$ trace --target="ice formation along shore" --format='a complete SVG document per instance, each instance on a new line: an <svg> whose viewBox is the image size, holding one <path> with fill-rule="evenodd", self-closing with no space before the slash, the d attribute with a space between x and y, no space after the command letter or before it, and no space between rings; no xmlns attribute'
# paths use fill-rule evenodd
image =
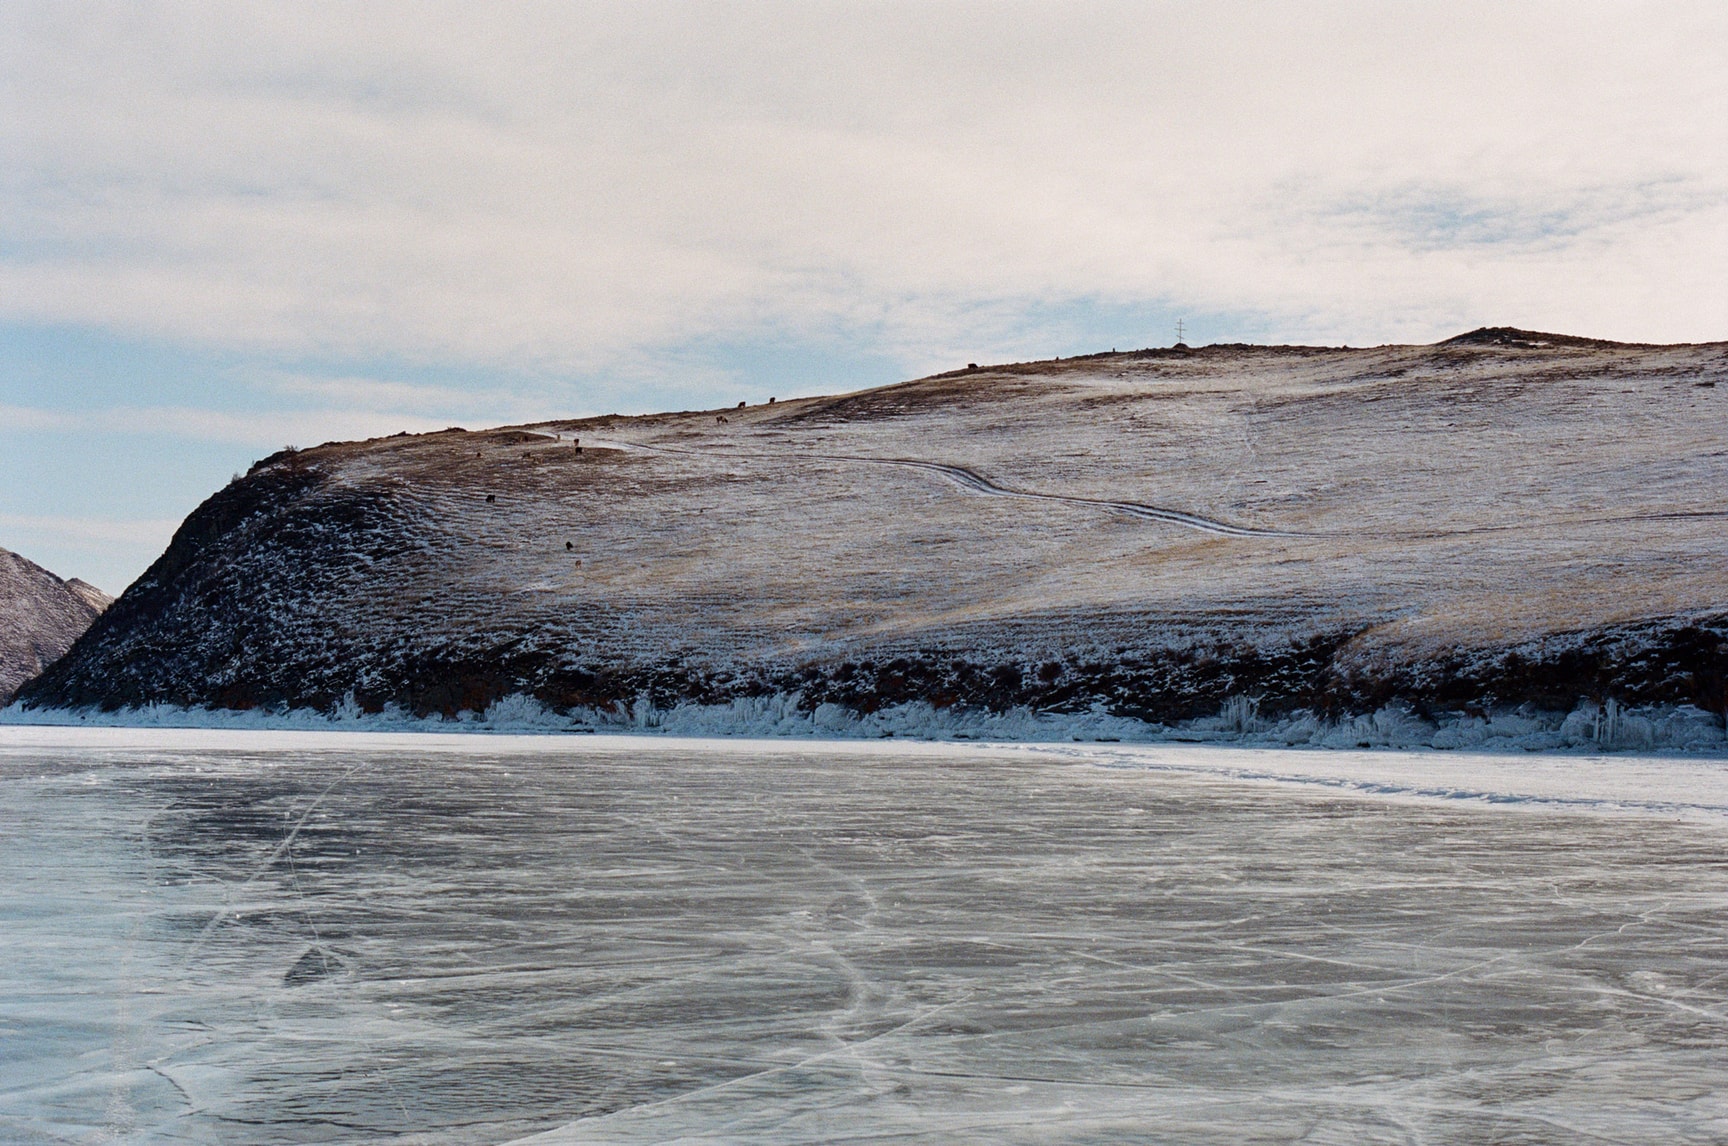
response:
<svg viewBox="0 0 1728 1146"><path fill-rule="evenodd" d="M112 727L582 734L631 734L688 737L855 739L896 738L925 741L1191 743L1313 749L1427 749L1484 752L1649 752L1728 755L1728 735L1714 715L1692 706L1624 708L1615 703L1581 705L1569 714L1528 710L1423 719L1404 706L1387 706L1371 714L1329 720L1307 713L1264 719L1252 698L1234 697L1217 716L1164 724L1111 715L1099 706L1085 713L939 708L924 702L902 703L861 714L830 702L808 707L797 694L742 698L714 706L684 702L664 709L647 700L556 713L532 697L517 694L453 717L417 716L394 706L367 714L350 699L328 712L304 709L242 711L158 705L113 710L28 709L16 704L0 711L0 725Z"/></svg>

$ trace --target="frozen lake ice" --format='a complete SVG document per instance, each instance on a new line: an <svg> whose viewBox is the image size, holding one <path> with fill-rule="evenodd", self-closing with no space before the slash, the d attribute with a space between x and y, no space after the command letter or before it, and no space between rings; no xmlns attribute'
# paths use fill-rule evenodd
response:
<svg viewBox="0 0 1728 1146"><path fill-rule="evenodd" d="M8 1142L1183 1142L1720 1142L1728 1139L1728 772L1721 761L1248 751L1184 747L953 745L0 728L0 1138Z"/></svg>

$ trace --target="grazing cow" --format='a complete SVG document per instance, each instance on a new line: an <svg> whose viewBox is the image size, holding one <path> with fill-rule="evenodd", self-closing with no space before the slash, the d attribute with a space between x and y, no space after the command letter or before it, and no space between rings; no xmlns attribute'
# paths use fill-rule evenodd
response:
<svg viewBox="0 0 1728 1146"><path fill-rule="evenodd" d="M737 408L741 409L746 408L747 404L745 401L741 401L737 404Z"/></svg>
<svg viewBox="0 0 1728 1146"><path fill-rule="evenodd" d="M772 396L767 399L767 404L771 405L775 403L776 398Z"/></svg>
<svg viewBox="0 0 1728 1146"><path fill-rule="evenodd" d="M729 420L723 415L719 415L716 418L716 424L728 424Z"/></svg>
<svg viewBox="0 0 1728 1146"><path fill-rule="evenodd" d="M488 504L492 504L496 502L496 494L488 494L485 499Z"/></svg>

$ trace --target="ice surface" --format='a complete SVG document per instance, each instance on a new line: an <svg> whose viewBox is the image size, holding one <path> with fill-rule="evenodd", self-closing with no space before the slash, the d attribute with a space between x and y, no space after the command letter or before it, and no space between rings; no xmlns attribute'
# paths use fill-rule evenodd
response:
<svg viewBox="0 0 1728 1146"><path fill-rule="evenodd" d="M887 1141L1719 1142L1727 1138L1728 768L1703 760L1252 751L1190 746L1023 746L0 728L0 1140L24 1142L412 1142Z"/></svg>

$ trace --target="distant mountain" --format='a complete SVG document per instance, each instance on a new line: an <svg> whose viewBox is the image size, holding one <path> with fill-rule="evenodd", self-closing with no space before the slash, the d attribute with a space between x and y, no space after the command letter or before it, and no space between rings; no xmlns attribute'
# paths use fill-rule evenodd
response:
<svg viewBox="0 0 1728 1146"><path fill-rule="evenodd" d="M17 554L0 548L0 707L9 702L17 689L64 653L111 602L113 598L81 580L66 581Z"/></svg>
<svg viewBox="0 0 1728 1146"><path fill-rule="evenodd" d="M1402 703L1420 714L1529 706L1566 711L1581 700L1697 705L1720 715L1728 698L1728 344L1642 347L1493 327L1434 346L1170 348L960 370L877 390L738 408L386 438L273 455L193 512L159 561L21 699L30 706L383 707L446 715L524 693L555 709L795 695L805 709L865 712L900 701L1183 719L1254 701L1263 715L1305 710L1325 718Z"/></svg>

